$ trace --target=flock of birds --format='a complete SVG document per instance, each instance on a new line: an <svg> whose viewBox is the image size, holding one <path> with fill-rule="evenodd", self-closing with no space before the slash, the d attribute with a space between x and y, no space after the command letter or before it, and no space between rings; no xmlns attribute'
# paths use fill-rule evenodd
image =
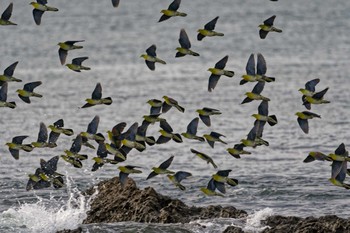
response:
<svg viewBox="0 0 350 233"><path fill-rule="evenodd" d="M117 164L127 161L128 154L133 149L142 152L149 146L166 143L172 140L177 143L183 142L183 138L203 142L207 141L210 147L214 148L215 143L228 144L223 139L224 135L214 131L201 136L196 134L200 119L206 127L211 127L211 116L222 114L220 110L206 107L196 110L197 116L188 124L186 132L176 134L163 115L173 108L183 113L186 109L180 105L178 101L168 96L163 96L163 100L151 99L146 102L150 105L149 115L144 115L141 124L135 122L125 131L127 124L123 122L116 124L107 134L108 142L104 135L98 132L99 116L95 116L88 125L86 132L77 133L69 150L65 150L60 156L55 156L47 161L43 159L40 160L40 168L37 168L34 174L29 174L29 179L26 190L47 188L52 185L56 189L64 186L63 174L57 172L57 165L60 158L75 168L83 168L83 160L88 160L88 155L80 153L82 145L95 150L94 140L97 144L97 156L93 157L94 163L91 171L96 171L106 164ZM263 131L267 122L270 126L275 126L278 122L276 115L269 115L268 104L270 99L262 94L265 84L274 82L275 78L266 75L267 67L264 56L260 53L250 55L246 67L246 73L241 77L240 86L250 82L257 82L252 91L247 93L241 104L245 104L253 101L261 101L257 113L251 115L256 119L253 126L246 137L232 147L227 148L228 153L237 159L246 154L251 154L246 148L255 148L262 145L269 146L269 142L263 139ZM64 119L60 119L47 127L41 122L37 141L27 144L22 143L29 136L15 136L11 142L6 143L13 158L18 160L20 150L29 152L36 148L55 148L60 135L74 136L74 129L64 128ZM334 153L326 154L319 152L311 152L303 162L310 162L316 160L333 162L330 181L335 185L349 189L350 185L344 182L346 175L350 173L346 164L350 160L344 144L341 144ZM225 185L234 186L238 185L238 180L228 176L232 170L218 170L210 179L205 187L199 188L203 193L210 196L214 195L221 196L226 193ZM177 187L182 190L187 189L180 182L193 175L186 171L176 171L168 170L175 156L172 156L153 168L146 179L150 179L161 174L166 174L169 179ZM307 82L304 88L298 89L302 94L302 103L309 111L312 105L331 103L323 98L329 88L316 93L316 86L321 79L315 79ZM18 63L17 61L4 70L4 74L0 76L0 107L16 108L16 102L7 102L8 83L23 81L12 76ZM229 57L225 56L207 71L211 73L208 83L208 92L213 91L221 76L234 77L234 71L224 69ZM98 82L91 96L81 108L92 107L98 105L109 105L113 102L111 97L102 97L102 85ZM200 54L191 50L191 43L185 29L180 29L179 44L175 57L182 57L186 55L200 56ZM33 6L33 16L36 24L40 26L43 13L47 11L58 11L57 8L47 6L47 0L38 0L29 4ZM59 48L58 53L61 64L64 65L69 51L84 48L77 44L85 40L72 40L58 43ZM219 16L206 23L203 28L198 30L197 40L201 42L205 37L224 36L223 33L214 31ZM31 103L30 97L42 97L42 95L34 92L35 88L41 85L40 81L25 84L23 89L17 90L19 97L26 103ZM176 16L184 17L188 14L178 11L182 0L174 0L167 9L162 10L159 23ZM156 56L156 45L152 45L141 56L150 70L155 70L155 63L166 64L166 62ZM298 125L306 135L309 131L308 119L321 118L318 114L308 111L296 112ZM274 26L275 15L265 20L259 27L259 35L261 39L265 39L269 32L283 32ZM131 165L118 166L120 182L124 187L129 175L135 173L142 173L139 166ZM66 64L69 69L78 72L91 69L81 64L89 57L78 57L73 59L71 64ZM0 25L17 25L10 21L13 6L12 2L1 16ZM192 153L216 169L218 168L211 156L191 148ZM159 138L147 135L148 127L159 123ZM112 0L113 7L118 7L119 0ZM52 131L48 134L48 128Z"/></svg>

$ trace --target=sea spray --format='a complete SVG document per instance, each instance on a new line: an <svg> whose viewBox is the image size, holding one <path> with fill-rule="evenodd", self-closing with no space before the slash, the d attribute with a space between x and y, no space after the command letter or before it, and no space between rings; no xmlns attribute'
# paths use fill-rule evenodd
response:
<svg viewBox="0 0 350 233"><path fill-rule="evenodd" d="M274 213L272 208L264 208L264 209L257 211L252 214L248 215L246 222L246 226L242 229L245 231L252 232L260 232L266 228L266 226L261 225L261 221L266 219L268 217L273 215Z"/></svg>
<svg viewBox="0 0 350 233"><path fill-rule="evenodd" d="M18 207L13 207L0 214L0 231L13 232L33 232L37 233L41 232L50 233L65 229L75 229L81 224L86 217L86 213L90 208L90 203L98 193L97 189L92 196L88 197L83 196L71 179L66 176L66 183L67 199L60 198L58 199L51 193L49 198L45 198L35 195L38 200L36 203L20 203Z"/></svg>

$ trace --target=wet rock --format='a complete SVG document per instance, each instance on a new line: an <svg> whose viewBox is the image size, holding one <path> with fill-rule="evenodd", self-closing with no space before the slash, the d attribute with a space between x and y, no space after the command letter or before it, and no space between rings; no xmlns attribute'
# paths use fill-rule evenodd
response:
<svg viewBox="0 0 350 233"><path fill-rule="evenodd" d="M138 189L135 183L132 179L128 179L124 188L120 185L118 176L109 180L100 182L97 187L99 192L91 204L91 210L87 213L87 217L84 221L84 224L93 223L98 223L102 222L107 223L125 221L145 222L164 223L187 223L193 220L215 218L223 217L228 218L240 218L248 216L246 212L232 207L211 206L205 207L189 207L181 201L177 199L172 199L157 193L153 188L149 187L142 190ZM91 188L85 192L87 195L91 195L95 192L95 188Z"/></svg>
<svg viewBox="0 0 350 233"><path fill-rule="evenodd" d="M83 231L81 227L78 228L73 230L67 230L57 231L57 233L82 233Z"/></svg>
<svg viewBox="0 0 350 233"><path fill-rule="evenodd" d="M230 226L226 228L223 233L244 233L244 231L239 227L234 226Z"/></svg>

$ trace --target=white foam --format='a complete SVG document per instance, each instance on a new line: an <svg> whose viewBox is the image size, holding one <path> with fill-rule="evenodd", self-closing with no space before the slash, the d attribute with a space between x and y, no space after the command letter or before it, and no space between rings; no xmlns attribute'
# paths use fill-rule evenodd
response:
<svg viewBox="0 0 350 233"><path fill-rule="evenodd" d="M77 188L72 188L72 182L68 177L66 180L66 184L68 196L68 200L56 199L52 196L48 199L41 198L37 196L39 202L33 203L24 203L19 205L21 206L11 208L3 212L0 216L0 224L3 228L5 227L14 231L12 232L21 232L50 233L65 229L76 229L83 221L87 217L86 213L90 208L90 201L97 195L97 191L89 198L84 197Z"/></svg>
<svg viewBox="0 0 350 233"><path fill-rule="evenodd" d="M274 213L272 208L264 208L264 209L257 211L250 215L249 214L246 221L246 225L243 229L244 231L253 232L260 232L266 228L266 226L261 225L261 221L266 219L268 217L273 215Z"/></svg>

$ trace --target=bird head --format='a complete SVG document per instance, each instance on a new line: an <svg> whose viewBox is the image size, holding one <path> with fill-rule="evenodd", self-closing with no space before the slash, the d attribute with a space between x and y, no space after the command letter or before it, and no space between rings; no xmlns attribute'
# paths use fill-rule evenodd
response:
<svg viewBox="0 0 350 233"><path fill-rule="evenodd" d="M167 10L164 10L164 9L159 12L164 14Z"/></svg>
<svg viewBox="0 0 350 233"><path fill-rule="evenodd" d="M140 58L144 58L145 59L147 55L146 54L142 54L141 53Z"/></svg>
<svg viewBox="0 0 350 233"><path fill-rule="evenodd" d="M299 117L303 114L300 112L296 112L295 115Z"/></svg>
<svg viewBox="0 0 350 233"><path fill-rule="evenodd" d="M261 24L257 27L262 28L264 27L264 24Z"/></svg>

